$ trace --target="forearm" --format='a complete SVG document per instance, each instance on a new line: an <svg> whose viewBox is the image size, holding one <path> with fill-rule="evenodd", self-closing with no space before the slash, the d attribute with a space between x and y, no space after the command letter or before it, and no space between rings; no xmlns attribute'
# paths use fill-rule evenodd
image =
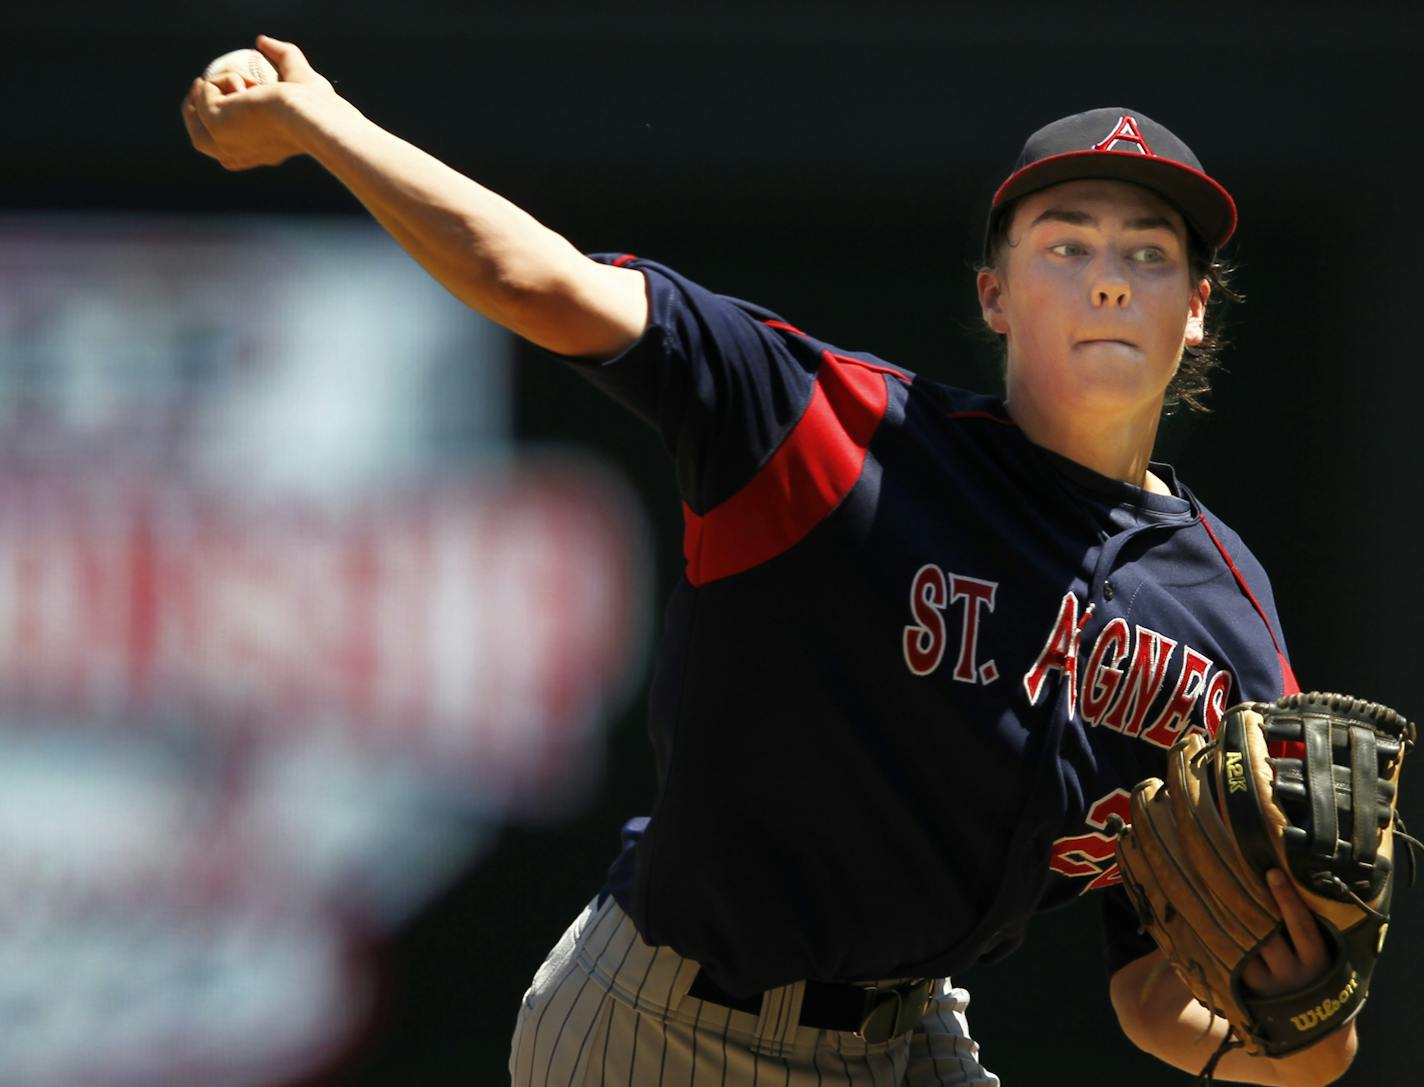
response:
<svg viewBox="0 0 1424 1087"><path fill-rule="evenodd" d="M641 276L593 264L566 240L508 201L370 121L337 96L305 93L305 88L295 86L286 97L284 119L294 144L314 158L349 189L403 248L461 301L482 314L542 346L561 353L593 356L617 353L640 331Z"/></svg>
<svg viewBox="0 0 1424 1087"><path fill-rule="evenodd" d="M1120 970L1112 980L1112 1000L1122 1028L1137 1047L1192 1075L1200 1074L1227 1035L1228 1023L1202 1006L1156 952ZM1223 1056L1215 1069L1216 1080L1298 1087L1318 1087L1341 1077L1353 1059L1358 1044L1354 1023L1308 1048L1278 1059L1251 1055L1237 1047Z"/></svg>

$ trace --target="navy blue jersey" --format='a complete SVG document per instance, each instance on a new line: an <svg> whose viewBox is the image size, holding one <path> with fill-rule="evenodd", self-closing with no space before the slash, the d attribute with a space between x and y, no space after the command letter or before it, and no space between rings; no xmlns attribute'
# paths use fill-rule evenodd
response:
<svg viewBox="0 0 1424 1087"><path fill-rule="evenodd" d="M1131 785L1164 769L1166 748L1186 729L1213 730L1228 704L1294 690L1267 578L1250 552L1163 464L1152 467L1174 493L1162 496L1097 474L1027 441L999 400L942 386L864 353L834 348L756 306L714 294L652 262L621 257L649 280L650 327L622 357L575 369L656 428L673 459L683 504L685 572L668 605L649 709L660 783L652 817L629 826L629 845L611 869L609 885L646 940L700 961L722 987L741 996L799 979L850 980L953 974L1016 946L1033 914L1117 883L1107 818L1126 813ZM1111 910L1115 960L1131 954L1130 923Z"/></svg>

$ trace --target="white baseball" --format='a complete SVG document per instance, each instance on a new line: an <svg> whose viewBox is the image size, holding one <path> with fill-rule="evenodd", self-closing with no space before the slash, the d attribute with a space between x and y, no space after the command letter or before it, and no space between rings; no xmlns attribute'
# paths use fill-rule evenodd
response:
<svg viewBox="0 0 1424 1087"><path fill-rule="evenodd" d="M278 72L268 59L255 49L247 48L232 51L216 58L204 70L203 76L204 80L212 80L221 72L230 71L240 75L248 86L279 82Z"/></svg>

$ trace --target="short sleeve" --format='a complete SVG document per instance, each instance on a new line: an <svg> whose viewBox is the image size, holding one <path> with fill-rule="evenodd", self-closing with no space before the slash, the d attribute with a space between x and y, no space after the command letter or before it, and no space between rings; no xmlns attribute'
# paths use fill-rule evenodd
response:
<svg viewBox="0 0 1424 1087"><path fill-rule="evenodd" d="M814 387L819 354L804 337L775 314L750 303L711 292L654 261L597 254L593 259L636 269L646 277L649 300L649 323L639 341L619 356L602 363L567 360L577 372L656 429L674 461L682 498L698 514L718 504L749 480L777 448L807 408Z"/></svg>
<svg viewBox="0 0 1424 1087"><path fill-rule="evenodd" d="M1151 953L1158 947L1152 938L1139 930L1138 916L1121 886L1114 886L1101 893L1105 964L1109 977L1128 964Z"/></svg>

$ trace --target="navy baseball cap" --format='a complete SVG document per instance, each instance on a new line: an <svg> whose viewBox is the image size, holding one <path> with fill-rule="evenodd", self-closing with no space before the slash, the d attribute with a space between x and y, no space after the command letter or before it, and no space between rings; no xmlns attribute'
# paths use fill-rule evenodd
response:
<svg viewBox="0 0 1424 1087"><path fill-rule="evenodd" d="M1236 204L1223 186L1207 175L1189 147L1166 128L1140 112L1112 106L1064 117L1039 129L1028 138L1010 175L993 195L986 237L986 261L988 241L1001 213L1013 200L1064 181L1091 179L1130 181L1152 190L1174 206L1209 249L1219 249L1233 234L1237 220Z"/></svg>

